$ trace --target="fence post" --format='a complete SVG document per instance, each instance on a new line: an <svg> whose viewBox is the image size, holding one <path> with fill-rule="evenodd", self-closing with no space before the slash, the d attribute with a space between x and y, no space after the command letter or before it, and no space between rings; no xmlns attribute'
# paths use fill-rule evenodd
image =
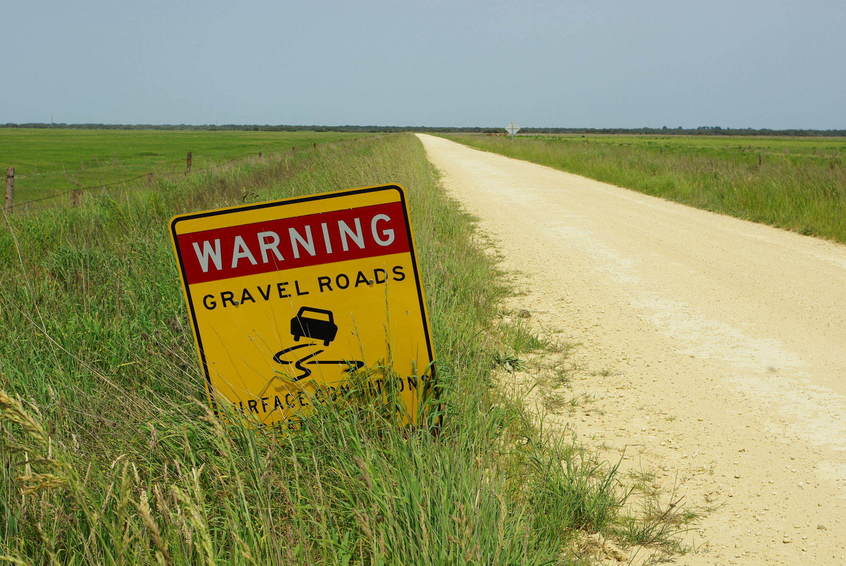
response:
<svg viewBox="0 0 846 566"><path fill-rule="evenodd" d="M6 181L5 204L5 209L7 213L11 211L13 204L14 183L15 171L15 167L8 167L6 175Z"/></svg>
<svg viewBox="0 0 846 566"><path fill-rule="evenodd" d="M186 159L186 175L190 173L192 168L192 153L190 150L187 154Z"/></svg>
<svg viewBox="0 0 846 566"><path fill-rule="evenodd" d="M261 151L259 152L258 153L258 158L261 160L263 157L263 155Z"/></svg>

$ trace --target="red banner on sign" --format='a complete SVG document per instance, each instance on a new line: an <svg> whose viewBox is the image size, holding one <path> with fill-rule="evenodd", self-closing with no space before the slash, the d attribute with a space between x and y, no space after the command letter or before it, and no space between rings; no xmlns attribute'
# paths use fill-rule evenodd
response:
<svg viewBox="0 0 846 566"><path fill-rule="evenodd" d="M177 236L179 252L188 284L192 284L309 266L405 252L409 251L407 228L401 201L382 204L189 233Z"/></svg>

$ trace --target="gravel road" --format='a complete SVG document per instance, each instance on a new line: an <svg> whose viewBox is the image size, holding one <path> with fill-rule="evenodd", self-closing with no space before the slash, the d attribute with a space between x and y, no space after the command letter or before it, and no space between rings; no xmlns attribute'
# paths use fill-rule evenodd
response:
<svg viewBox="0 0 846 566"><path fill-rule="evenodd" d="M419 135L430 159L442 173L445 187L479 222L502 255L502 267L516 274L521 292L512 305L530 311L532 322L575 346L573 392L594 398L565 418L583 441L601 448L611 458L623 453L625 470L655 473L655 482L682 495L689 506L710 508L688 539L697 549L676 559L679 565L846 564L846 246L692 208L531 163L483 152L438 137Z"/></svg>

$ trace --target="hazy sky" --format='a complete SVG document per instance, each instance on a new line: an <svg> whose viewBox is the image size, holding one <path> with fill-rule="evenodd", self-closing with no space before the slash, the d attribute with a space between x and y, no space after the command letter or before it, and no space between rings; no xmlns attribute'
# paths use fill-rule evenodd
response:
<svg viewBox="0 0 846 566"><path fill-rule="evenodd" d="M79 0L75 1L3 0L0 57L0 122L55 122L443 125L503 125L512 119L525 126L613 127L718 125L781 128L846 128L846 0L571 1L289 2Z"/></svg>

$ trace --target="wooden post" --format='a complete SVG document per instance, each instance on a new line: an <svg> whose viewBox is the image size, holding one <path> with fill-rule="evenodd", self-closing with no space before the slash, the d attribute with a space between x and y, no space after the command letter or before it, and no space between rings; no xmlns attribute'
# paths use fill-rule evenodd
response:
<svg viewBox="0 0 846 566"><path fill-rule="evenodd" d="M192 168L192 153L190 150L187 154L186 159L186 175L190 173Z"/></svg>
<svg viewBox="0 0 846 566"><path fill-rule="evenodd" d="M314 143L313 145L313 149L316 150L317 150L317 143Z"/></svg>
<svg viewBox="0 0 846 566"><path fill-rule="evenodd" d="M258 158L261 160L263 157L263 155L261 151L259 152L258 153Z"/></svg>
<svg viewBox="0 0 846 566"><path fill-rule="evenodd" d="M6 175L6 182L5 205L5 209L7 213L11 211L13 204L14 183L15 169L14 167L8 167Z"/></svg>

